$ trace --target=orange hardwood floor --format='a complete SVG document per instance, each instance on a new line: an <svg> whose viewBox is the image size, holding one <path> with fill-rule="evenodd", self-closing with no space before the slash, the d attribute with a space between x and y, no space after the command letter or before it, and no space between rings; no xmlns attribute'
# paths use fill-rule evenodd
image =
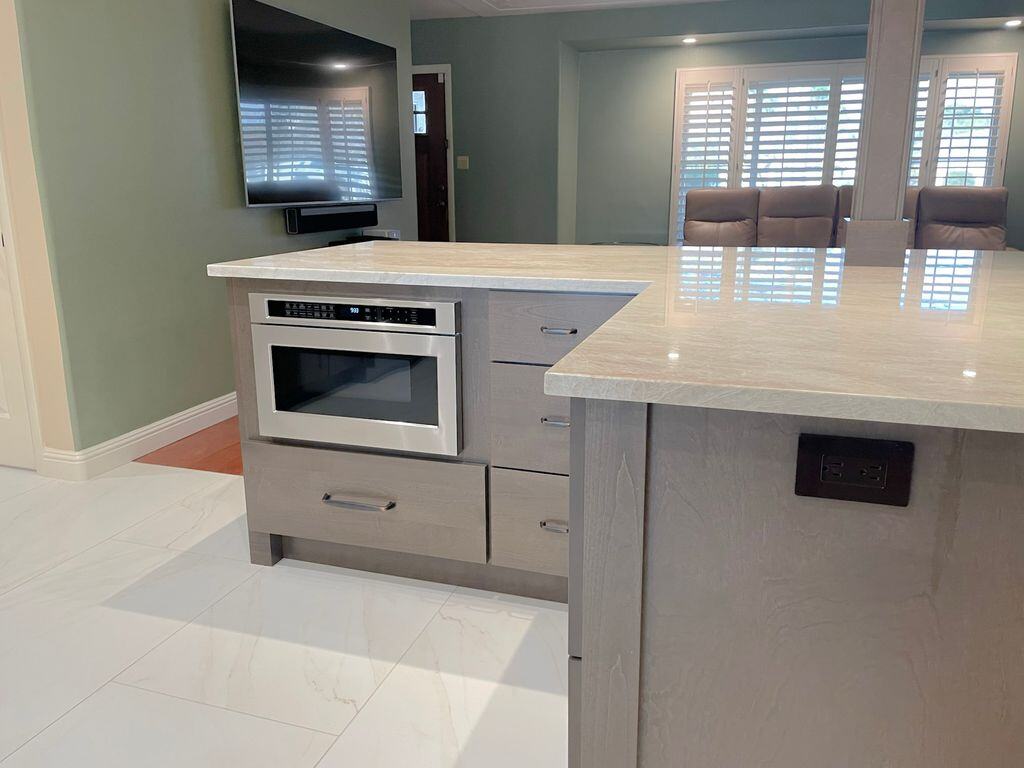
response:
<svg viewBox="0 0 1024 768"><path fill-rule="evenodd" d="M242 462L238 418L234 417L207 428L137 459L141 463L200 470L238 475L242 475Z"/></svg>

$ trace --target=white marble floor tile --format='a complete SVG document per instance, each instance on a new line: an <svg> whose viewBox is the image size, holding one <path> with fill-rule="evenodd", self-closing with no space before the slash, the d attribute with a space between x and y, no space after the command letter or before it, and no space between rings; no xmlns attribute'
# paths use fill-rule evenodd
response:
<svg viewBox="0 0 1024 768"><path fill-rule="evenodd" d="M180 697L335 734L343 730L450 595L451 587L332 568L312 568L284 561L273 568L261 569L258 575L198 617L193 623L120 675L118 681Z"/></svg>
<svg viewBox="0 0 1024 768"><path fill-rule="evenodd" d="M0 597L0 758L7 755L252 575L258 568L234 561L108 540ZM53 765L76 765L72 762Z"/></svg>
<svg viewBox="0 0 1024 768"><path fill-rule="evenodd" d="M83 482L56 481L44 484L0 502L0 594L61 562L86 550L220 479L215 474L132 463L100 477Z"/></svg>
<svg viewBox="0 0 1024 768"><path fill-rule="evenodd" d="M248 562L250 557L245 512L244 486L242 477L221 476L216 481L117 535L117 539L165 547L176 550L228 557Z"/></svg>
<svg viewBox="0 0 1024 768"><path fill-rule="evenodd" d="M3 763L4 768L210 768L241 766L248 768L312 768L331 742L332 737L321 733L251 717L116 684L108 684Z"/></svg>
<svg viewBox="0 0 1024 768"><path fill-rule="evenodd" d="M0 502L40 486L56 482L31 471L0 466Z"/></svg>
<svg viewBox="0 0 1024 768"><path fill-rule="evenodd" d="M567 611L562 605L460 589L456 591L320 763L320 768L520 768L564 768L567 762Z"/></svg>

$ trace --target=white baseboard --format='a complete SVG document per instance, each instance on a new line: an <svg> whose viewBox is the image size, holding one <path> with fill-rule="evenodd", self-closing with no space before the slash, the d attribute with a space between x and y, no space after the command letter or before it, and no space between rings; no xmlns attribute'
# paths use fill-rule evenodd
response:
<svg viewBox="0 0 1024 768"><path fill-rule="evenodd" d="M69 451L44 447L37 471L44 476L68 480L85 480L107 472L178 440L237 414L236 394L232 392L102 443L80 451Z"/></svg>

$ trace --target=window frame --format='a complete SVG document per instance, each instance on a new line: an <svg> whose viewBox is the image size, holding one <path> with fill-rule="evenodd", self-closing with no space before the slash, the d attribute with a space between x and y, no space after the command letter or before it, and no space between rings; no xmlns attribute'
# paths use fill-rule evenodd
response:
<svg viewBox="0 0 1024 768"><path fill-rule="evenodd" d="M682 149L682 133L685 128L685 95L687 85L705 82L732 83L734 96L729 155L729 168L726 188L742 188L744 144L747 118L747 82L804 77L830 80L829 101L823 168L823 183L830 183L834 170L842 82L845 77L866 75L864 59L838 59L722 67L677 68L676 75L673 122L673 140L670 193L669 243L678 243L679 226Z"/></svg>
<svg viewBox="0 0 1024 768"><path fill-rule="evenodd" d="M837 59L719 67L677 68L673 109L672 160L670 177L669 244L680 244L680 228L682 140L685 127L685 87L701 82L732 83L734 96L729 147L729 167L726 188L742 188L744 144L747 120L748 82L793 77L823 78L827 74L831 78L827 130L822 175L822 184L834 183L836 151L843 79L857 76L866 77L866 59ZM944 102L948 73L968 69L1004 69L1004 111L1000 116L1000 134L997 147L997 160L992 186L1003 185L1013 106L1014 82L1018 57L1016 53L984 53L921 56L920 75L930 74L918 186L934 184L940 125L940 107ZM909 179L910 159L908 154L908 166L905 172Z"/></svg>
<svg viewBox="0 0 1024 768"><path fill-rule="evenodd" d="M677 237L677 227L681 198L680 194L682 151L682 131L684 127L685 94L687 85L713 82L717 83L732 82L734 95L733 110L730 130L728 178L726 188L738 187L738 167L735 160L738 152L742 152L739 100L741 87L739 72L741 68L733 67L703 67L676 69L676 87L674 103L673 142L670 188L670 228L669 243L675 242Z"/></svg>
<svg viewBox="0 0 1024 768"><path fill-rule="evenodd" d="M1004 73L1003 100L1004 111L1000 116L999 136L997 140L996 160L991 186L1003 186L1013 106L1015 76L1018 57L1017 53L984 53L979 54L931 55L921 57L919 78L927 72L930 78L930 83L923 138L921 164L918 180L918 186L934 185L937 165L941 107L944 103L948 77L951 72L973 69L1002 69Z"/></svg>

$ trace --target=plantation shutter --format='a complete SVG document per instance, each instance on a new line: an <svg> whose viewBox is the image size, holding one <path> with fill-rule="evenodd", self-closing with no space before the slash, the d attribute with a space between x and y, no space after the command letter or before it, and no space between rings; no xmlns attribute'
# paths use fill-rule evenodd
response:
<svg viewBox="0 0 1024 768"><path fill-rule="evenodd" d="M306 180L323 180L325 176L324 150L321 135L318 104L314 103L271 103L269 105L269 152L271 181Z"/></svg>
<svg viewBox="0 0 1024 768"><path fill-rule="evenodd" d="M685 197L688 190L705 187L727 187L730 179L730 160L734 130L736 92L736 70L706 70L687 73L690 78L679 81L677 93L677 117L680 127L678 139L675 199L676 208L674 225L678 243L684 238Z"/></svg>
<svg viewBox="0 0 1024 768"><path fill-rule="evenodd" d="M924 183L922 169L924 158L924 149L932 79L932 73L922 74L919 80L911 139L908 175L908 186L919 186ZM922 60L922 71L925 64Z"/></svg>
<svg viewBox="0 0 1024 768"><path fill-rule="evenodd" d="M856 172L860 132L864 101L864 77L860 75L844 75L839 78L839 101L832 183L838 185L853 184Z"/></svg>
<svg viewBox="0 0 1024 768"><path fill-rule="evenodd" d="M748 82L746 89L746 115L742 167L742 185L763 187L820 184L824 182L826 150L830 111L831 77L806 77L796 73L791 77L780 79L767 79Z"/></svg>
<svg viewBox="0 0 1024 768"><path fill-rule="evenodd" d="M333 180L337 183L345 200L370 200L374 195L371 170L372 154L368 89L347 89L339 100L328 105L329 130Z"/></svg>
<svg viewBox="0 0 1024 768"><path fill-rule="evenodd" d="M961 62L952 60L943 66L943 86L940 98L936 136L934 184L957 186L988 186L996 184L1002 177L1006 135L1009 118L1007 84L1007 69L995 60L996 66L958 66Z"/></svg>
<svg viewBox="0 0 1024 768"><path fill-rule="evenodd" d="M244 158L244 165L247 182L265 182L270 180L270 164L269 105L256 102L240 102L241 139Z"/></svg>

